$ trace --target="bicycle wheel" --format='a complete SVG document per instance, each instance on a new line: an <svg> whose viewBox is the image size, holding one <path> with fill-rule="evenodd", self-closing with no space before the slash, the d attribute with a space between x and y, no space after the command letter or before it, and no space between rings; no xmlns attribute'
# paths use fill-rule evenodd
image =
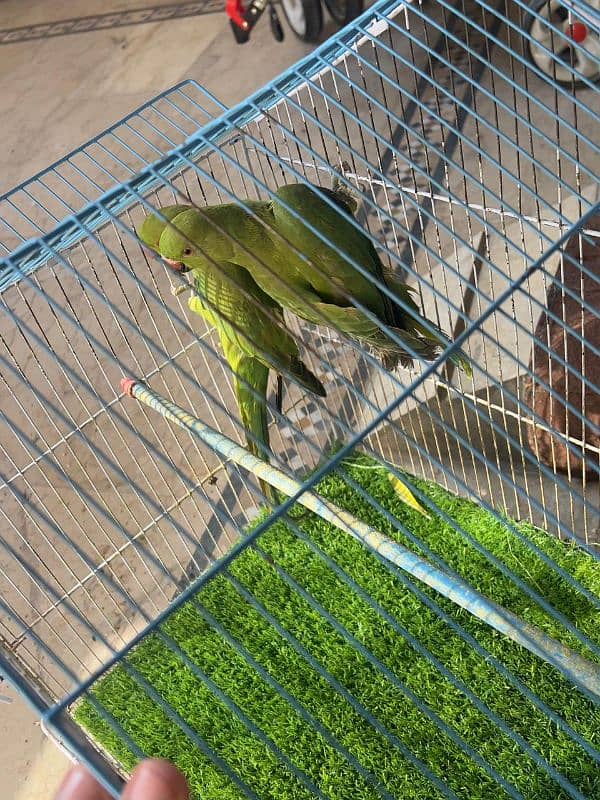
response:
<svg viewBox="0 0 600 800"><path fill-rule="evenodd" d="M309 42L313 42L317 41L322 29L323 22L321 5L320 0L281 0L281 5L288 23L294 34L304 41Z"/></svg>
<svg viewBox="0 0 600 800"><path fill-rule="evenodd" d="M342 26L347 24L361 13L364 7L364 0L324 0L325 5L331 17L338 25Z"/></svg>

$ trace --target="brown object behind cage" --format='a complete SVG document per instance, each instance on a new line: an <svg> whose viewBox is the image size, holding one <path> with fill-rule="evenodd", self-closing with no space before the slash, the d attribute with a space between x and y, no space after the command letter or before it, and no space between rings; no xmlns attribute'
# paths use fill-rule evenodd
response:
<svg viewBox="0 0 600 800"><path fill-rule="evenodd" d="M600 435L592 426L600 426L600 357L590 350L589 344L600 351L600 240L576 234L569 239L564 251L567 256L558 267L555 280L547 292L546 305L550 314L564 321L564 326L545 311L540 317L535 330L536 343L533 348L529 366L535 377L527 377L525 401L545 422L550 431L537 424L526 426L529 444L540 460L555 470L581 476L585 472L587 478L597 480L600 455L591 448L600 448ZM600 230L600 215L595 215L587 226L588 230ZM590 424L584 424L578 416L568 409L562 398L579 411ZM566 293L561 284L585 300L587 308L579 301ZM567 448L562 439L553 432L569 437L574 449ZM570 328L585 339L585 346L571 333ZM584 385L576 373L584 375L591 385ZM553 354L559 355L572 369L567 369ZM578 264L582 264L596 279L581 271ZM537 341L547 344L550 353L544 351ZM552 387L556 395L551 396L547 386Z"/></svg>

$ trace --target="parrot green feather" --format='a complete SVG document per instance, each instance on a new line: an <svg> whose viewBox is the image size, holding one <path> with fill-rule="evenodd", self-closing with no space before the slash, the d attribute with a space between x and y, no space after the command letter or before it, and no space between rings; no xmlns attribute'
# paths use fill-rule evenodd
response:
<svg viewBox="0 0 600 800"><path fill-rule="evenodd" d="M321 383L301 360L297 343L284 324L283 312L280 306L257 286L248 272L235 264L225 262L194 267L194 257L187 260L191 267L196 293L188 302L190 309L201 314L220 329L232 343L267 367L292 379L308 391L325 397L325 390ZM177 217L173 223L180 224Z"/></svg>
<svg viewBox="0 0 600 800"><path fill-rule="evenodd" d="M179 232L167 227L159 240L162 256L193 266L208 264L212 260L237 264L247 271L261 290L281 306L313 324L324 324L372 349L380 356L385 367L392 370L399 362L409 367L413 362L412 353L424 361L433 361L450 341L435 325L421 316L407 286L399 282L390 280L370 239L339 212L350 214L356 210L356 203L350 193L335 189L320 190L335 202L337 209L332 207L307 184L290 184L279 188L270 202L244 201L248 209L236 204L203 207L202 212L191 210L177 219ZM378 287L371 278L388 287L413 314L409 313ZM468 357L460 350L454 357L455 363L470 373ZM346 254L362 267L364 275L340 253ZM382 330L378 322L392 329L396 341ZM371 316L351 304L350 296L360 303ZM311 226L325 238L326 243L306 226ZM286 206L296 212L297 218Z"/></svg>
<svg viewBox="0 0 600 800"><path fill-rule="evenodd" d="M326 396L323 385L301 360L297 343L284 324L283 310L280 305L261 289L243 267L225 260L217 263L206 259L196 259L192 256L181 259L191 271L195 291L188 301L188 307L216 328L225 357L231 369L234 389L247 439L248 449L259 458L267 461L270 450L266 400L270 368L289 377L308 391L321 396ZM171 225L163 223L157 246L159 253L166 258L170 258L170 249L163 246L163 237L175 235L184 240L195 240L194 224L200 215L193 208L187 207L184 211L170 217ZM267 483L260 481L261 487L269 503L274 504L278 502L277 492ZM144 233L155 235L158 228L155 221L149 221Z"/></svg>
<svg viewBox="0 0 600 800"><path fill-rule="evenodd" d="M160 214L149 214L145 218L137 233L140 240L157 252L160 238L167 224L166 220L171 221L179 214L194 207L190 205L177 204L164 207L160 209Z"/></svg>
<svg viewBox="0 0 600 800"><path fill-rule="evenodd" d="M308 391L321 396L325 395L324 387L300 359L297 343L285 328L282 309L267 295L263 293L244 269L236 265L225 262L218 265L209 264L193 271L196 293L188 300L190 310L200 314L217 328L225 357L231 369L234 389L246 435L248 449L259 458L267 461L270 450L266 400L269 372L271 368L280 374L285 374ZM267 483L259 481L268 502L274 505L278 502L277 492ZM180 224L175 217L174 225Z"/></svg>

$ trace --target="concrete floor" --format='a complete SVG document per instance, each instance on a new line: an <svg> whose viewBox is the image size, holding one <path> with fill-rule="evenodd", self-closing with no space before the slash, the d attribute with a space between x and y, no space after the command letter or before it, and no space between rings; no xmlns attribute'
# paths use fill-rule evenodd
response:
<svg viewBox="0 0 600 800"><path fill-rule="evenodd" d="M272 40L267 20L257 27L251 43L241 47L235 44L224 14L201 16L0 46L0 114L3 120L3 147L0 156L0 195L29 177L165 89L185 78L192 78L205 85L227 105L237 102L312 49L289 34L281 45ZM13 702L0 705L0 795L8 800L50 800L69 761L47 741L32 711L8 689L0 688ZM0 29L148 6L143 0L29 0L4 0L0 4ZM152 5L167 4L173 0L153 0Z"/></svg>
<svg viewBox="0 0 600 800"><path fill-rule="evenodd" d="M266 18L259 24L250 43L242 47L235 44L225 16L212 14L159 23L138 25L2 46L0 50L0 112L4 121L4 146L0 158L0 194L32 175L160 92L185 78L194 78L212 91L226 104L235 103L311 50L289 33L281 45L274 41ZM0 5L0 29L59 19L147 6L143 0L112 0L102 3L97 0L34 0L25 4L16 0L4 0ZM152 5L167 4L173 0L153 0Z"/></svg>

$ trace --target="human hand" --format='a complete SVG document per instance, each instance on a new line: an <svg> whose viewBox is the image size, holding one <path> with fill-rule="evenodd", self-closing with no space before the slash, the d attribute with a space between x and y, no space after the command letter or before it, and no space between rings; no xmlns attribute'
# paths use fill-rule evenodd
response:
<svg viewBox="0 0 600 800"><path fill-rule="evenodd" d="M185 780L179 771L167 761L157 760L146 760L136 766L129 781L123 791L122 800L189 800L189 791ZM96 781L81 764L69 770L54 800L111 800L110 796Z"/></svg>

